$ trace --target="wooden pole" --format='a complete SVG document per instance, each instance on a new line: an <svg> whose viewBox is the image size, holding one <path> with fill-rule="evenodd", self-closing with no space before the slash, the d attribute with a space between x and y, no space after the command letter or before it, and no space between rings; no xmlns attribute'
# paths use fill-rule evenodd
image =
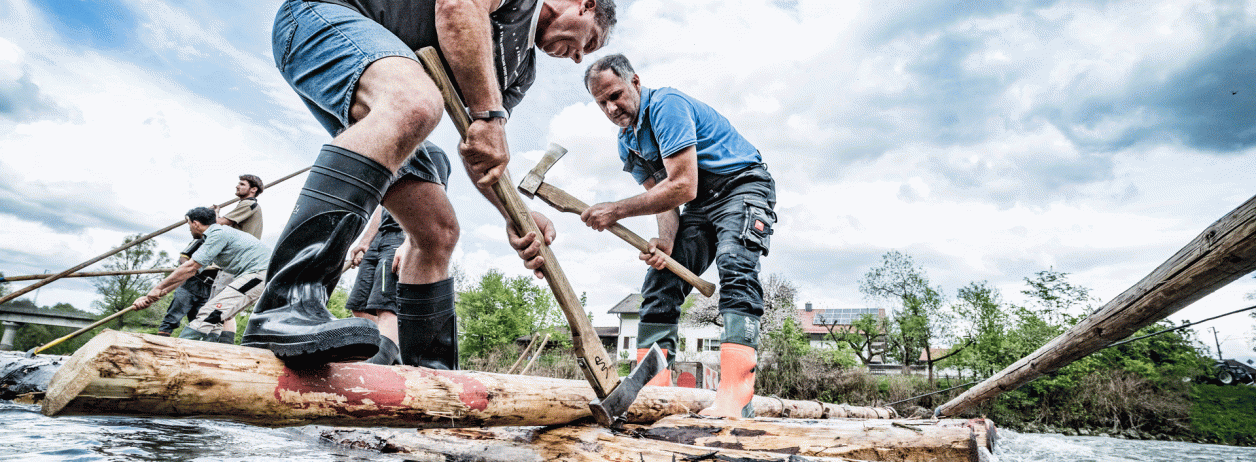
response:
<svg viewBox="0 0 1256 462"><path fill-rule="evenodd" d="M108 257L186 224L186 220L182 220L166 227L143 236L128 243L59 273L49 276L33 284L0 298L0 305L54 281L69 275ZM310 169L312 167L307 167L265 185L265 189L293 177ZM218 205L219 208L225 207L239 201L238 197Z"/></svg>
<svg viewBox="0 0 1256 462"><path fill-rule="evenodd" d="M544 338L534 353L533 351L532 357L524 367L519 373L519 375L525 375L526 373L540 356L548 342L549 336L550 338L550 333L546 333Z"/></svg>
<svg viewBox="0 0 1256 462"><path fill-rule="evenodd" d="M144 334L105 330L79 349L52 377L42 407L46 415L89 415L112 414L173 417L213 416L266 426L322 425L421 428L561 425L592 417L588 404L595 396L584 381L466 371L443 371L407 366L383 366L361 363L336 363L312 370L290 370L268 350ZM701 389L646 386L625 416L628 423L651 423L669 415L694 413L711 405L715 392ZM787 409L793 418L818 419L836 416L843 407L851 414L895 416L888 408L864 408L762 397L753 398L758 416L783 417Z"/></svg>
<svg viewBox="0 0 1256 462"><path fill-rule="evenodd" d="M175 268L154 268L150 269L130 270L89 272L80 272L69 274L63 277L69 278L96 277L162 273L168 273L173 272ZM49 274L40 274L36 275L25 275L9 277L0 276L0 283L42 279L46 278Z"/></svg>
<svg viewBox="0 0 1256 462"><path fill-rule="evenodd" d="M1013 390L1041 376L1055 371L1077 360L1129 336L1144 327L1152 324L1256 269L1256 197L1253 197L1214 223L1150 274L1077 324L1029 355L1016 362L938 408L934 414L942 416L956 416L975 405L1007 391Z"/></svg>
<svg viewBox="0 0 1256 462"><path fill-rule="evenodd" d="M579 299L549 246L544 241L544 237L534 221L528 208L513 185L508 169L503 171L498 181L492 185L492 191L509 217L510 224L522 236L532 232L536 235L540 249L539 253L544 261L540 269L567 321L572 334L572 341L577 363L595 392L599 400L609 395L620 382L618 371L601 342ZM441 58L434 48L426 47L415 52L419 59L441 92L445 103L445 108L460 135L464 140L472 121L443 66Z"/></svg>
<svg viewBox="0 0 1256 462"><path fill-rule="evenodd" d="M538 333L533 333L529 342L518 358L510 367L506 372L508 374L514 374L516 369L523 361L528 355L533 346L536 342L538 338Z"/></svg>

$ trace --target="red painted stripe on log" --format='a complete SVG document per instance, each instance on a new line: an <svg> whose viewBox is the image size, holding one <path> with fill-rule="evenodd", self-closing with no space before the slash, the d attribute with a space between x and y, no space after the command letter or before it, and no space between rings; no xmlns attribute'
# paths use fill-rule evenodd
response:
<svg viewBox="0 0 1256 462"><path fill-rule="evenodd" d="M479 411L485 411L488 406L488 393L484 384L472 377L450 371L434 370L429 369L424 372L443 377L459 385L461 389L458 394L460 401L469 408Z"/></svg>
<svg viewBox="0 0 1256 462"><path fill-rule="evenodd" d="M400 407L406 395L405 379L389 367L366 364L338 364L319 368L295 370L285 367L283 373L278 378L275 394L277 400L307 407L311 402L292 402L285 399L285 392L301 394L325 393L344 397L345 401L339 404L346 406L377 406L383 408Z"/></svg>

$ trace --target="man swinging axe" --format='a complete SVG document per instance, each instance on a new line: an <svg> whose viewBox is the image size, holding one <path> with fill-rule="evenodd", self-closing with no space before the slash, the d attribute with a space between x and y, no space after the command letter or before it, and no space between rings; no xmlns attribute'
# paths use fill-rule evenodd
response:
<svg viewBox="0 0 1256 462"><path fill-rule="evenodd" d="M626 57L616 54L599 59L585 71L585 85L606 117L619 127L618 150L626 169L647 191L619 201L592 205L580 215L585 224L600 232L631 216L656 215L660 237L651 240L649 251L640 256L652 266L644 281L637 354L644 354L643 347L658 343L674 358L678 334L679 307L692 286L670 271L664 271L664 253L700 275L714 262L721 278L719 307L723 322L720 351L721 376L714 405L701 414L725 417L751 417L760 318L763 313L763 291L758 278L760 255L767 255L775 217L775 185L757 149L739 134L725 118L709 106L677 90L667 87L655 89L645 88ZM650 383L670 384L670 374L662 374Z"/></svg>

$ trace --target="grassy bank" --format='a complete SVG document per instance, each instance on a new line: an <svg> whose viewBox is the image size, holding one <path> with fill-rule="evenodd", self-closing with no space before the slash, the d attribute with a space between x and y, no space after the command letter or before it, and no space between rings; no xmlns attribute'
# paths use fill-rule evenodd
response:
<svg viewBox="0 0 1256 462"><path fill-rule="evenodd" d="M1191 394L1194 404L1191 410L1192 428L1198 437L1208 442L1249 446L1256 446L1256 387L1207 385L1200 384L1193 387Z"/></svg>

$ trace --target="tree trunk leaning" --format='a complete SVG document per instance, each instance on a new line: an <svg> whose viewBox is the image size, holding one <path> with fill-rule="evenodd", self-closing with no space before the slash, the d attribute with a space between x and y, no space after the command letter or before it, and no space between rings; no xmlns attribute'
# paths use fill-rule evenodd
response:
<svg viewBox="0 0 1256 462"><path fill-rule="evenodd" d="M52 378L42 407L46 415L121 414L155 416L214 416L265 426L325 425L430 428L560 425L591 417L587 404L596 397L586 382L470 371L440 371L414 367L343 363L307 370L290 370L268 350L166 337L106 330L81 347ZM715 392L701 389L645 386L625 417L629 423L651 423L669 415L693 413L711 405ZM894 417L892 409L868 408L754 397L757 415L816 419L847 416Z"/></svg>
<svg viewBox="0 0 1256 462"><path fill-rule="evenodd" d="M1135 285L1065 332L1042 347L938 408L936 414L943 416L956 416L975 405L1005 392L1013 390L1041 376L1055 371L1077 360L1129 336L1144 327L1152 324L1256 269L1256 197L1253 197L1207 228L1197 237Z"/></svg>

